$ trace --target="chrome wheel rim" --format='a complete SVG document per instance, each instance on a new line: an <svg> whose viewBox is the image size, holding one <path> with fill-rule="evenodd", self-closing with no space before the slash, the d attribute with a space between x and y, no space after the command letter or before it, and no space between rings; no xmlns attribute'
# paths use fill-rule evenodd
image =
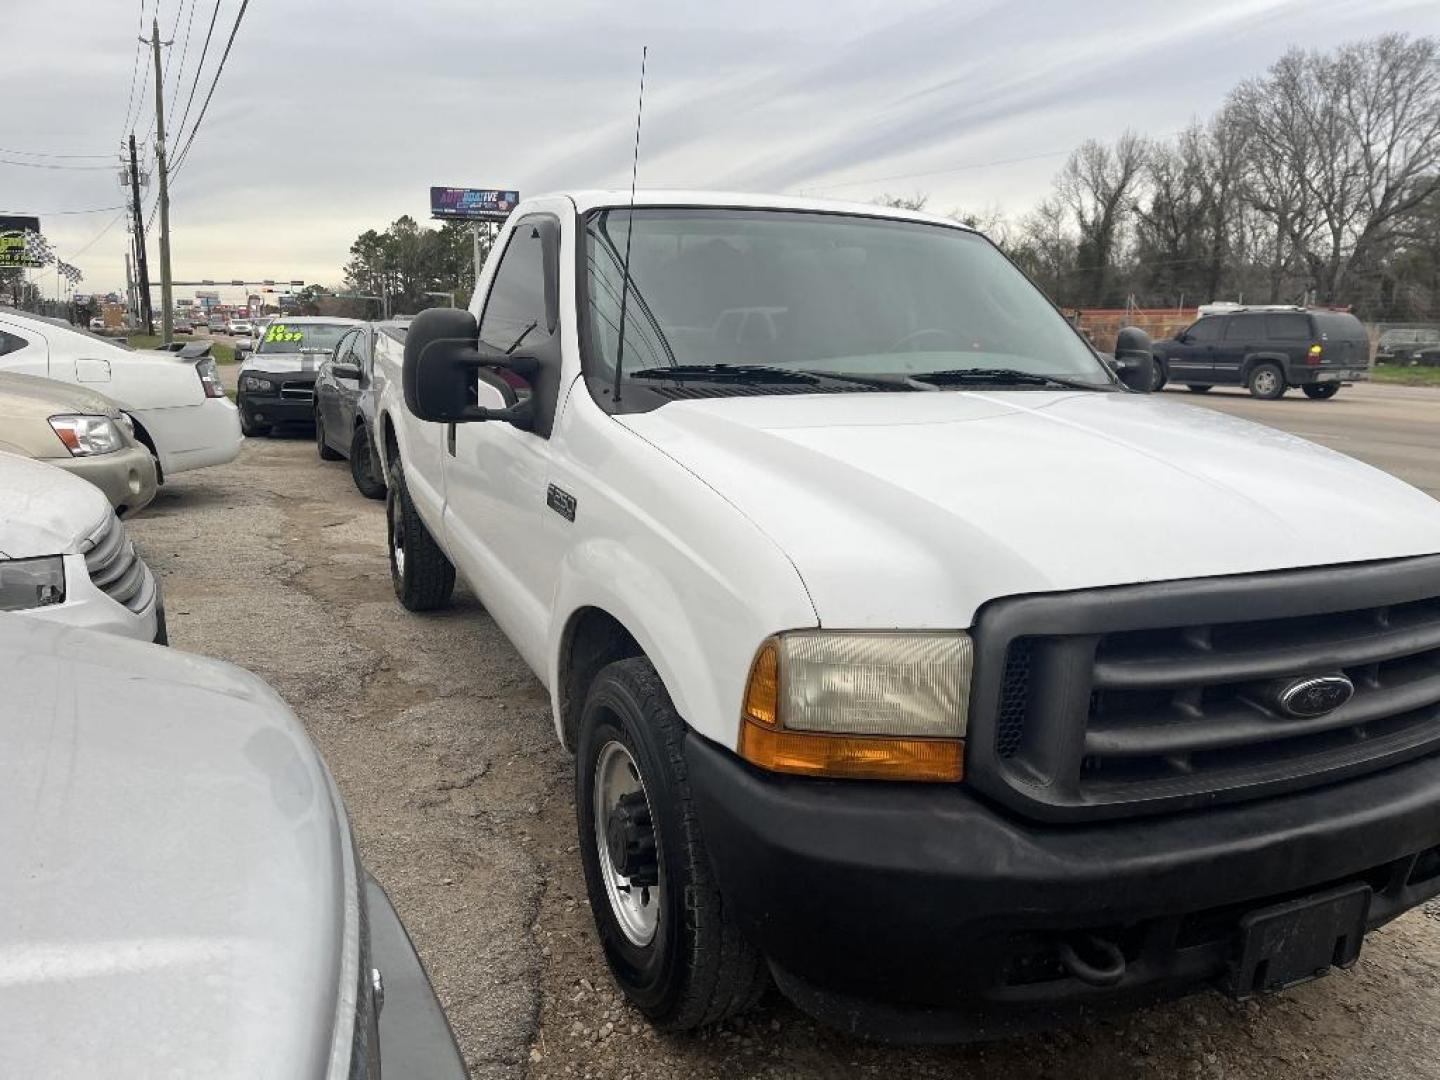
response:
<svg viewBox="0 0 1440 1080"><path fill-rule="evenodd" d="M640 794L648 807L648 798L635 761L627 749L620 742L610 741L603 746L597 758L594 773L593 798L594 835L600 873L611 909L625 937L635 946L644 947L652 943L657 930L663 885L663 870L658 871L658 881L651 885L636 885L617 867L607 840L607 824L624 797Z"/></svg>
<svg viewBox="0 0 1440 1080"><path fill-rule="evenodd" d="M405 568L405 552L403 528L403 517L397 500L391 514L391 553L396 575L403 579Z"/></svg>
<svg viewBox="0 0 1440 1080"><path fill-rule="evenodd" d="M1273 371L1265 370L1256 374L1256 385L1260 392L1268 394L1275 390L1277 383L1277 379Z"/></svg>

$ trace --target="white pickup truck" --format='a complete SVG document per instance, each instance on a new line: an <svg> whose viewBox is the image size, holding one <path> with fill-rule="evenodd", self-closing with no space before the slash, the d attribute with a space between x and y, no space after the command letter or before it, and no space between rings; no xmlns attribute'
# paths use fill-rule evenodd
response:
<svg viewBox="0 0 1440 1080"><path fill-rule="evenodd" d="M580 848L598 932L615 979L655 1024L676 1030L715 1021L746 1007L772 977L801 1008L855 1032L913 1040L982 1037L1215 983L1242 999L1355 963L1364 934L1440 890L1440 503L1384 473L1291 435L1130 390L993 244L951 221L893 209L749 195L578 193L527 200L512 213L480 278L471 310L422 312L403 347L378 359L386 381L379 408L394 588L411 611L444 605L460 573L550 692L558 737L575 753ZM1123 378L1148 389L1151 372L1137 365Z"/></svg>

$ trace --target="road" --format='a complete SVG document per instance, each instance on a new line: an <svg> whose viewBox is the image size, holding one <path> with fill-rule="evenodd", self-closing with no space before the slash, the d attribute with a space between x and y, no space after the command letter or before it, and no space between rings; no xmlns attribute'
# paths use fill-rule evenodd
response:
<svg viewBox="0 0 1440 1080"><path fill-rule="evenodd" d="M249 440L235 464L174 477L130 529L164 582L173 644L236 662L264 676L289 700L327 757L353 815L363 858L394 898L438 987L474 1077L739 1079L747 1077L978 1076L1017 1080L1113 1076L1268 1078L1440 1077L1440 908L1413 913L1372 936L1356 969L1244 1007L1210 994L1067 1031L982 1046L904 1050L860 1043L815 1025L772 993L754 1013L722 1029L686 1038L656 1036L614 993L594 940L575 848L571 761L554 740L546 695L476 601L462 590L453 609L426 616L407 615L392 599L384 547L383 506L356 494L345 463L321 463L309 438ZM1300 433L1372 462L1440 496L1440 391L1376 386L1349 388L1330 402L1261 402L1219 390L1203 397L1167 392L1166 399L1242 415Z"/></svg>

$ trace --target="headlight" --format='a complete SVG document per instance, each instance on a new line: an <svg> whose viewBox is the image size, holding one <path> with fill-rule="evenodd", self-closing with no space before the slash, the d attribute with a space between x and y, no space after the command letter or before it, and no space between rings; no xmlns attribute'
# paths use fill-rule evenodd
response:
<svg viewBox="0 0 1440 1080"><path fill-rule="evenodd" d="M270 392L274 390L274 384L271 380L252 375L243 375L239 383L243 389L254 392Z"/></svg>
<svg viewBox="0 0 1440 1080"><path fill-rule="evenodd" d="M0 610L11 611L25 610L62 603L65 598L63 559L59 556L0 561Z"/></svg>
<svg viewBox="0 0 1440 1080"><path fill-rule="evenodd" d="M961 779L973 653L971 639L964 633L839 633L802 631L767 639L757 654L746 690L738 752L748 761L768 770L818 776L876 779L952 781Z"/></svg>
<svg viewBox="0 0 1440 1080"><path fill-rule="evenodd" d="M52 417L49 421L51 427L73 456L86 456L110 453L122 448L124 441L114 421L104 416L77 415Z"/></svg>

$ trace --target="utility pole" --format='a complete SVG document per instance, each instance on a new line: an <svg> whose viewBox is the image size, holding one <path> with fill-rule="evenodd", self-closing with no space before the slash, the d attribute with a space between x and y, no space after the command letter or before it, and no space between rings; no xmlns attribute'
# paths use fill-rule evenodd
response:
<svg viewBox="0 0 1440 1080"><path fill-rule="evenodd" d="M162 301L161 323L163 344L170 345L173 337L172 312L172 290L169 225L168 172L166 159L163 92L164 78L161 59L158 18L152 20L153 65L155 76L156 120L156 152L159 189L160 245Z"/></svg>
<svg viewBox="0 0 1440 1080"><path fill-rule="evenodd" d="M127 323L133 318L138 320L137 296L133 278L130 253L126 251L125 256Z"/></svg>
<svg viewBox="0 0 1440 1080"><path fill-rule="evenodd" d="M140 195L136 140L132 131L129 137L130 180L132 197L133 227L137 273L139 278L139 305L138 314L145 325L147 335L153 335L154 331L142 206Z"/></svg>

